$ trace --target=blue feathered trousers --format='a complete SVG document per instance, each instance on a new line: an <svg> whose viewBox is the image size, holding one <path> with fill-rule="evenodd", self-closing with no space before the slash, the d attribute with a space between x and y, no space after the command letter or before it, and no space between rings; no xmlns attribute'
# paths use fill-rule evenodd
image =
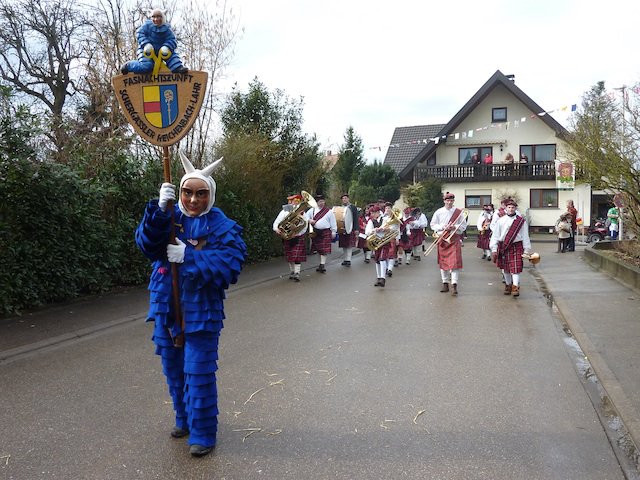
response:
<svg viewBox="0 0 640 480"><path fill-rule="evenodd" d="M219 332L211 332L205 331L186 334L184 348L175 348L166 328L155 328L153 340L156 345L156 353L160 356L176 415L176 427L190 430L189 445L195 444L207 447L215 447L216 441L218 408L217 401L216 373L217 369Z"/></svg>

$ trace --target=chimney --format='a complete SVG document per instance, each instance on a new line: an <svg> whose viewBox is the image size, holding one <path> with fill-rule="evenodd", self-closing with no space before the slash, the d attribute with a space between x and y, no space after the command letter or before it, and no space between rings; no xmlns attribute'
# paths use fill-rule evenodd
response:
<svg viewBox="0 0 640 480"><path fill-rule="evenodd" d="M515 75L513 74L508 74L510 75L505 75L508 79L515 83Z"/></svg>

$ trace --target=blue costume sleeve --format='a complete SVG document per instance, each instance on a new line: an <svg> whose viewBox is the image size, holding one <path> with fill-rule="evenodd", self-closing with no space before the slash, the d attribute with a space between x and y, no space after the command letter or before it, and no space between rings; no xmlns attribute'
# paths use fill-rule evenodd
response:
<svg viewBox="0 0 640 480"><path fill-rule="evenodd" d="M138 227L135 234L136 243L144 255L152 261L166 259L166 247L168 243L170 228L170 213L164 212L159 208L157 200L152 200L146 206L143 218Z"/></svg>
<svg viewBox="0 0 640 480"><path fill-rule="evenodd" d="M185 283L196 289L208 284L222 290L227 289L230 284L236 283L247 254L246 245L242 237L242 227L228 218L218 209L212 209L209 215L212 215L211 232L207 238L207 243L202 250L197 250L187 245L184 263L181 267L181 274Z"/></svg>

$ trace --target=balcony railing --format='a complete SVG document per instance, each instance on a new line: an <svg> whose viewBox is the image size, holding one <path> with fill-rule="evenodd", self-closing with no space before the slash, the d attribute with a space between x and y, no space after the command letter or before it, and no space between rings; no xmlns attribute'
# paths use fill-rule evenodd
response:
<svg viewBox="0 0 640 480"><path fill-rule="evenodd" d="M482 165L444 165L438 166L416 167L414 173L414 181L419 182L431 178L441 179L451 183L470 182L520 181L556 180L555 162L549 161L547 162L537 162L525 164L504 164Z"/></svg>

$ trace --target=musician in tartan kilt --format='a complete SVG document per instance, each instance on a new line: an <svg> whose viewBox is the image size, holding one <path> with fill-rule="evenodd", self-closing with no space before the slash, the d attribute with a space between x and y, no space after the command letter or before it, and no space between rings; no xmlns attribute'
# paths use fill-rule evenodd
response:
<svg viewBox="0 0 640 480"><path fill-rule="evenodd" d="M320 257L320 263L316 270L317 272L326 273L326 268L325 266L327 257L331 252L331 241L337 237L337 224L334 212L326 206L324 195L316 195L317 208L310 208L305 215L315 234L312 240L312 250L317 251Z"/></svg>
<svg viewBox="0 0 640 480"><path fill-rule="evenodd" d="M444 237L437 243L438 261L440 269L442 284L441 292L449 292L451 287L451 292L454 297L458 295L459 271L463 268L462 253L462 235L467 227L467 220L461 210L454 207L455 195L447 191L443 196L444 206L436 210L431 220L430 225L431 229L440 237Z"/></svg>
<svg viewBox="0 0 640 480"><path fill-rule="evenodd" d="M352 225L352 229L350 233L342 232L338 232L338 246L343 249L344 257L342 264L342 266L351 267L351 262L353 249L356 245L360 229L358 210L355 206L350 203L349 195L345 193L341 196L341 200L343 207L347 208L351 211Z"/></svg>
<svg viewBox="0 0 640 480"><path fill-rule="evenodd" d="M491 234L491 230L490 227L493 216L494 208L493 204L485 204L483 207L483 212L479 215L477 223L478 234L477 247L481 249L483 253L481 258L484 259L491 260L491 251L489 246Z"/></svg>
<svg viewBox="0 0 640 480"><path fill-rule="evenodd" d="M386 278L389 264L393 263L394 254L392 248L391 241L374 251L374 257L376 264L376 274L377 280L374 286L385 287ZM375 205L370 208L370 217L365 230L367 237L374 234L381 236L383 235L388 228L396 227L398 226L396 225L387 228L387 229L383 228L384 218L381 214L381 210L379 206Z"/></svg>
<svg viewBox="0 0 640 480"><path fill-rule="evenodd" d="M505 283L504 294L518 297L520 293L520 275L523 269L523 254L531 253L531 244L526 220L516 212L517 204L513 199L507 199L505 203L505 214L495 224L490 243L493 262L503 270Z"/></svg>
<svg viewBox="0 0 640 480"><path fill-rule="evenodd" d="M417 261L421 261L422 249L423 243L426 237L424 229L429 225L426 215L422 212L420 208L416 208L411 212L415 219L409 224L412 249L412 255Z"/></svg>
<svg viewBox="0 0 640 480"><path fill-rule="evenodd" d="M282 239L283 243L285 258L289 265L290 271L289 279L298 282L300 281L301 263L306 261L306 251L305 236L307 229L306 227L301 230L292 239ZM295 194L287 197L288 203L283 208L273 223L273 229L278 235L282 235L279 228L280 223L301 203L303 197L299 194ZM301 210L300 215L304 215L304 211Z"/></svg>
<svg viewBox="0 0 640 480"><path fill-rule="evenodd" d="M415 219L411 215L411 207L406 207L403 211L403 215L400 226L400 235L397 246L397 256L396 261L397 265L402 265L404 259L406 258L406 264L409 265L411 256L412 245L410 235L410 223Z"/></svg>

